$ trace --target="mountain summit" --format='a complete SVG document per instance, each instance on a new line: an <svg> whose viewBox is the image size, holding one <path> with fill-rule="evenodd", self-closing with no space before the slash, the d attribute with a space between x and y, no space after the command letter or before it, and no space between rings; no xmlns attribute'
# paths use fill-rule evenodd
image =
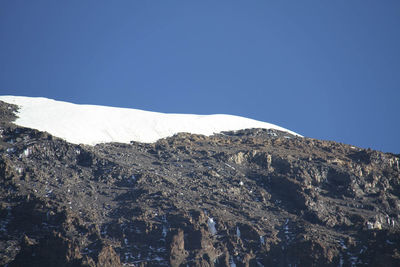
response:
<svg viewBox="0 0 400 267"><path fill-rule="evenodd" d="M171 136L180 132L185 132L196 134L210 135L224 131L230 131L251 128L275 129L297 135L296 133L275 125L238 116L218 114L214 115L170 114L131 109L91 105L81 105L44 98L13 96L0 96L0 100L18 106L18 119L14 122L18 125L44 131L72 143L93 145L101 143L113 142L128 143L132 141L151 143L163 138Z"/></svg>
<svg viewBox="0 0 400 267"><path fill-rule="evenodd" d="M101 267L106 266L205 266L219 267L276 266L400 266L400 155L358 148L350 145L301 137L276 126L233 116L219 115L212 116L172 115L132 110L76 105L40 98L1 97L0 104L0 266L20 266ZM145 144L133 136L134 131L142 138L144 133L152 134ZM126 135L126 139L115 142L120 133ZM250 129L229 129L231 125ZM181 121L186 128L177 128ZM126 118L136 114L139 119ZM199 129L197 133L186 133Z"/></svg>

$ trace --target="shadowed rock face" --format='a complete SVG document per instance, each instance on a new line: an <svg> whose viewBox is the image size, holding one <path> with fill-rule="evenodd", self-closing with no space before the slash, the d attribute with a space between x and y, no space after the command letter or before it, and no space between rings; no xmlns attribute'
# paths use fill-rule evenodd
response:
<svg viewBox="0 0 400 267"><path fill-rule="evenodd" d="M17 266L323 266L400 266L400 160L398 156L327 141L295 137L282 132L256 129L225 133L208 137L199 135L181 134L150 144L135 143L127 144L108 143L93 147L73 145L43 132L15 126L12 122L16 108L0 101L0 265Z"/></svg>

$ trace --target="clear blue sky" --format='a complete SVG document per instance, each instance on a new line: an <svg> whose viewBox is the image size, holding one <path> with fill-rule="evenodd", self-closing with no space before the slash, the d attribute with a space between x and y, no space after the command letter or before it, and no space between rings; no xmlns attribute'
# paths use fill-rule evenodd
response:
<svg viewBox="0 0 400 267"><path fill-rule="evenodd" d="M0 94L40 96L77 103L95 104L134 108L164 112L210 114L215 113L235 114L277 124L309 137L336 141L400 154L400 1L355 0L321 1L275 1L201 1L181 0L78 1L2 0L0 4Z"/></svg>

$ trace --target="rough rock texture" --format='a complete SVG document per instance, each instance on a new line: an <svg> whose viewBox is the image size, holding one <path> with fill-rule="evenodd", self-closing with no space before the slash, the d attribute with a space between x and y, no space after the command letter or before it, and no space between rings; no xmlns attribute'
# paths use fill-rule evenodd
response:
<svg viewBox="0 0 400 267"><path fill-rule="evenodd" d="M0 102L0 265L5 266L361 266L400 266L400 156L327 141L295 137L279 131L255 129L224 133L208 137L183 133L151 144L134 143L126 144L111 143L94 146L73 145L45 133L11 124L17 107Z"/></svg>

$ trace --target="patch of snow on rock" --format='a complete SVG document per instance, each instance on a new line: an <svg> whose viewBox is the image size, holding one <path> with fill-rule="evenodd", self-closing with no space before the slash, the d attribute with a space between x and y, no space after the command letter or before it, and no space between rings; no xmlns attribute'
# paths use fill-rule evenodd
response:
<svg viewBox="0 0 400 267"><path fill-rule="evenodd" d="M217 231L215 225L216 225L215 220L214 222L213 218L208 218L208 224L209 230L213 236L214 235L218 232Z"/></svg>

